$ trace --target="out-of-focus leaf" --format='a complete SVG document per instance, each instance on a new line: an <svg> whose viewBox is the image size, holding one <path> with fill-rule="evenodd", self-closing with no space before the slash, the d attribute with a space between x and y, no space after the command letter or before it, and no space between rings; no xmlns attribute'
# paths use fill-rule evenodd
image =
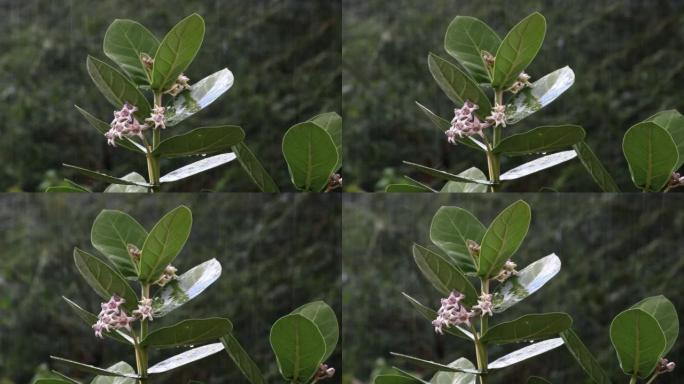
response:
<svg viewBox="0 0 684 384"><path fill-rule="evenodd" d="M430 384L475 384L477 379L476 375L468 373L456 372L437 372L430 381ZM477 369L467 358L460 358L447 365L454 368L473 370Z"/></svg>
<svg viewBox="0 0 684 384"><path fill-rule="evenodd" d="M103 376L97 376L90 384L136 384L136 379L125 377ZM117 372L125 374L134 374L136 373L132 367L127 363L122 361L107 368L108 372L109 371Z"/></svg>

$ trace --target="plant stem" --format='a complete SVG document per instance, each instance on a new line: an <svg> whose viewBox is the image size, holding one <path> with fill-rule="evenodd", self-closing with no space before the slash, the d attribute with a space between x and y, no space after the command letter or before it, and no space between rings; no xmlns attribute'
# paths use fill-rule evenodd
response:
<svg viewBox="0 0 684 384"><path fill-rule="evenodd" d="M488 317L483 315L480 319L480 332L478 337L476 333L475 342L478 366L478 369L481 373L479 377L480 379L480 384L487 384L488 380L488 374L487 370L488 366L488 352L486 343L481 343L480 336L485 334L488 329ZM489 280L484 277L481 281L481 294L489 294Z"/></svg>
<svg viewBox="0 0 684 384"><path fill-rule="evenodd" d="M161 140L161 134L160 129L156 128L152 128L152 146L150 150L148 146L148 169L151 169L152 175L151 173L150 182L153 186L152 188L155 192L159 187L160 171L160 160L159 156L152 155L152 151L157 148ZM154 95L154 106L162 106L162 93L155 90Z"/></svg>
<svg viewBox="0 0 684 384"><path fill-rule="evenodd" d="M147 383L148 354L147 348L143 346L140 346L138 340L134 338L135 342L136 362L138 375L142 377L138 380L138 384L143 384ZM142 318L140 328L140 335L139 339L140 341L144 340L148 332L148 320ZM147 299L150 295L150 285L146 283L142 284L141 293L142 299Z"/></svg>
<svg viewBox="0 0 684 384"><path fill-rule="evenodd" d="M659 373L655 372L652 377L648 380L646 384L652 384L655 380L658 377Z"/></svg>
<svg viewBox="0 0 684 384"><path fill-rule="evenodd" d="M636 384L637 382L637 378L636 374L631 375L630 384Z"/></svg>
<svg viewBox="0 0 684 384"><path fill-rule="evenodd" d="M502 131L500 126L498 127L494 127L491 145L488 145L487 152L487 157L489 176L489 180L494 184L490 187L491 192L496 192L499 188L498 184L500 176L500 156L492 152L495 149L501 140ZM498 89L495 93L495 105L503 104L503 91Z"/></svg>

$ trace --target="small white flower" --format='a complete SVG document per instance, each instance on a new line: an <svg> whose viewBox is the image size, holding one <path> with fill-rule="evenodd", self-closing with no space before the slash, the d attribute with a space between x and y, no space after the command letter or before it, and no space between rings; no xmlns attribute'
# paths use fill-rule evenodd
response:
<svg viewBox="0 0 684 384"><path fill-rule="evenodd" d="M478 304L472 308L475 313L481 316L488 315L493 317L493 313L492 294L482 294L478 300Z"/></svg>
<svg viewBox="0 0 684 384"><path fill-rule="evenodd" d="M170 265L168 265L165 269L164 273L162 274L156 283L158 285L162 287L174 280L178 278L176 274L177 270L174 266Z"/></svg>
<svg viewBox="0 0 684 384"><path fill-rule="evenodd" d="M165 123L165 116L164 118L165 109L164 107L155 105L156 106L152 109L151 116L144 120L151 125L156 129L160 128L164 129L166 128Z"/></svg>
<svg viewBox="0 0 684 384"><path fill-rule="evenodd" d="M486 119L489 123L494 125L496 127L501 126L506 127L506 117L505 112L506 108L505 105L497 104L492 109L490 114Z"/></svg>
<svg viewBox="0 0 684 384"><path fill-rule="evenodd" d="M142 320L148 319L149 320L153 320L153 316L152 299L150 298L144 298L140 301L137 309L133 311L133 314L140 318Z"/></svg>
<svg viewBox="0 0 684 384"><path fill-rule="evenodd" d="M517 276L519 272L515 269L517 266L517 264L510 260L507 260L504 264L501 271L497 276L496 278L499 282L503 282L507 280L509 278L513 276Z"/></svg>

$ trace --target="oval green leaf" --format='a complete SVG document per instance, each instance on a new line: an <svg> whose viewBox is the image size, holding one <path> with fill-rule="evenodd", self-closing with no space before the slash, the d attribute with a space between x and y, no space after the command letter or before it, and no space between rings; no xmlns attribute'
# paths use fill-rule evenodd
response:
<svg viewBox="0 0 684 384"><path fill-rule="evenodd" d="M189 90L181 93L166 106L165 117L165 123L168 127L177 125L177 124L205 108L211 104L231 88L234 82L234 77L232 72L225 68L191 85Z"/></svg>
<svg viewBox="0 0 684 384"><path fill-rule="evenodd" d="M136 384L136 380L132 378L124 377L101 376L97 376L90 384ZM121 361L107 368L108 371L118 372L124 374L134 374L136 373L132 367L128 363Z"/></svg>
<svg viewBox="0 0 684 384"><path fill-rule="evenodd" d="M469 212L461 208L455 207L441 207L433 217L430 226L430 240L447 254L454 263L464 272L475 272L477 268L470 255L467 244L468 240L474 241L480 245L486 232L486 227L474 216Z"/></svg>
<svg viewBox="0 0 684 384"><path fill-rule="evenodd" d="M157 222L154 227L150 232L143 244L140 262L140 271L139 276L141 281L147 283L153 283L158 280L168 265L172 263L175 258L182 249L188 239L192 225L192 214L189 208L181 205L169 212Z"/></svg>
<svg viewBox="0 0 684 384"><path fill-rule="evenodd" d="M242 167L249 177L261 192L271 193L275 193L279 192L279 188L261 163L246 144L243 142L232 147L232 151L236 156Z"/></svg>
<svg viewBox="0 0 684 384"><path fill-rule="evenodd" d="M140 343L141 346L149 346L159 348L164 348L188 346L213 340L217 340L232 331L233 326L229 319L222 318L209 318L205 319L193 319L185 320L171 326L163 327L151 332Z"/></svg>
<svg viewBox="0 0 684 384"><path fill-rule="evenodd" d="M177 169L161 177L160 182L161 184L175 182L226 164L236 159L235 153L224 153L223 154L215 155L192 163Z"/></svg>
<svg viewBox="0 0 684 384"><path fill-rule="evenodd" d="M333 353L337 345L339 337L339 327L336 315L332 308L323 301L316 301L304 305L294 310L292 313L301 315L312 321L319 329L326 343L326 352L323 361L326 361Z"/></svg>
<svg viewBox="0 0 684 384"><path fill-rule="evenodd" d="M313 117L310 121L322 128L330 135L337 149L338 157L335 167L335 173L342 167L342 156L343 152L342 145L342 120L341 116L334 112L328 112Z"/></svg>
<svg viewBox="0 0 684 384"><path fill-rule="evenodd" d="M501 357L490 363L487 367L491 370L495 370L507 367L537 356L559 347L565 342L560 338L555 338L553 339L545 340L532 344Z"/></svg>
<svg viewBox="0 0 684 384"><path fill-rule="evenodd" d="M130 185L110 184L104 191L104 193L146 193L149 191L148 188L136 185ZM147 180L141 175L136 172L132 172L120 178L123 180L129 181L137 183L147 183Z"/></svg>
<svg viewBox="0 0 684 384"><path fill-rule="evenodd" d="M150 58L154 57L159 45L159 41L149 30L139 23L132 20L116 19L109 27L105 34L103 48L105 55L117 64L123 71L129 75L135 84L140 85L145 85L150 83L149 75L142 60L142 55L146 53Z"/></svg>
<svg viewBox="0 0 684 384"><path fill-rule="evenodd" d="M146 230L132 217L124 212L113 210L102 210L93 223L91 230L91 241L94 247L108 258L123 276L128 277L137 277L137 266L132 262L131 257L128 252L128 245L134 245L139 249L141 249L148 234Z"/></svg>
<svg viewBox="0 0 684 384"><path fill-rule="evenodd" d="M117 108L121 108L126 103L137 107L138 111L134 113L137 118L141 120L147 118L150 114L150 106L148 101L145 97L131 81L110 65L91 56L87 57L87 69L90 76L97 87L106 99Z"/></svg>
<svg viewBox="0 0 684 384"><path fill-rule="evenodd" d="M531 219L531 210L528 204L522 200L518 200L502 211L493 221L490 225L485 234L480 245L481 249L479 259L479 264L477 272L478 276L485 278L491 278L495 277L499 274L504 263L518 250L528 231Z"/></svg>
<svg viewBox="0 0 684 384"><path fill-rule="evenodd" d="M444 45L447 52L458 61L472 76L478 83L491 83L489 71L485 66L482 56L483 50L494 56L501 43L500 37L486 24L480 20L473 17L463 16L456 16L449 25L446 32Z"/></svg>
<svg viewBox="0 0 684 384"><path fill-rule="evenodd" d="M226 350L230 357L248 381L251 384L264 384L265 380L259 368L240 344L233 334L230 333L220 338Z"/></svg>
<svg viewBox="0 0 684 384"><path fill-rule="evenodd" d="M596 384L610 384L611 382L609 377L600 365L597 360L591 352L584 344L575 332L574 332L572 328L562 332L561 336L569 352L592 380Z"/></svg>
<svg viewBox="0 0 684 384"><path fill-rule="evenodd" d="M440 255L420 245L413 244L413 254L414 260L423 274L434 287L445 297L449 295L452 291L457 291L465 295L463 302L469 306L471 306L477 303L478 294L476 290L465 275L458 269Z"/></svg>
<svg viewBox="0 0 684 384"><path fill-rule="evenodd" d="M667 345L665 336L656 319L651 315L639 308L633 308L622 312L615 317L610 327L610 337L619 359L620 365L625 374L630 375L635 374L644 379L653 372Z"/></svg>
<svg viewBox="0 0 684 384"><path fill-rule="evenodd" d="M518 275L510 278L504 283L498 286L493 293L492 303L494 313L500 313L511 307L537 291L550 280L560 271L561 265L561 261L555 254L551 254L529 265L518 273Z"/></svg>
<svg viewBox="0 0 684 384"><path fill-rule="evenodd" d="M460 107L466 101L470 101L478 105L479 109L475 112L482 118L488 116L491 110L491 104L488 97L475 81L456 66L434 54L430 53L428 57L428 67L433 77L447 97Z"/></svg>
<svg viewBox="0 0 684 384"><path fill-rule="evenodd" d="M199 295L220 277L222 270L221 264L215 259L211 259L189 270L181 275L175 280L165 285L154 297L153 301L154 317L162 317L186 303Z"/></svg>
<svg viewBox="0 0 684 384"><path fill-rule="evenodd" d="M664 356L671 350L678 337L679 331L679 321L677 311L672 302L662 295L647 298L634 305L632 308L637 308L643 310L655 318L662 330L666 338L667 345L663 353Z"/></svg>
<svg viewBox="0 0 684 384"><path fill-rule="evenodd" d="M681 168L684 163L684 117L676 110L665 110L667 111L662 111L647 119L647 121L651 121L659 125L667 131L672 137L678 149L678 153L680 154L678 163L676 169Z"/></svg>
<svg viewBox="0 0 684 384"><path fill-rule="evenodd" d="M555 166L576 158L577 154L573 149L568 151L564 151L541 157L514 168L506 172L500 176L500 180L505 181L518 179Z"/></svg>
<svg viewBox="0 0 684 384"><path fill-rule="evenodd" d="M502 41L495 55L496 59L494 65L492 87L501 90L506 89L512 85L517 79L519 74L524 71L536 56L543 43L546 31L546 20L540 13L535 12L524 19L514 26Z"/></svg>
<svg viewBox="0 0 684 384"><path fill-rule="evenodd" d="M163 157L175 157L214 154L215 153L230 151L231 147L242 142L245 136L244 131L239 126L227 126L201 127L180 135L174 136L164 140L154 150L152 154Z"/></svg>
<svg viewBox="0 0 684 384"><path fill-rule="evenodd" d="M585 131L581 126L565 124L567 125L547 126L538 127L523 133L514 134L503 139L494 149L494 153L512 156L534 154L550 152L571 147L575 144L582 141L585 136Z"/></svg>
<svg viewBox="0 0 684 384"><path fill-rule="evenodd" d="M292 182L299 190L319 192L327 185L331 175L335 170L339 156L335 142L328 132L313 122L304 122L291 127L283 137L282 146L282 151L288 166Z"/></svg>
<svg viewBox="0 0 684 384"><path fill-rule="evenodd" d="M148 374L157 374L167 372L185 365L199 360L219 352L224 349L223 343L214 343L191 349L160 362L154 365L148 369Z"/></svg>
<svg viewBox="0 0 684 384"><path fill-rule="evenodd" d="M467 183L452 181L448 181L443 187L440 192L447 193L482 193L487 192L487 186L482 184ZM484 180L488 178L482 171L475 167L472 167L456 175L459 176L477 180Z"/></svg>
<svg viewBox="0 0 684 384"><path fill-rule="evenodd" d="M159 91L165 90L176 81L177 77L191 64L200 48L204 37L205 29L205 24L203 18L197 14L192 14L181 21L169 31L160 44L154 56L154 62L152 74L152 81L151 85L152 89Z"/></svg>
<svg viewBox="0 0 684 384"><path fill-rule="evenodd" d="M514 96L510 102L506 106L506 120L507 124L512 125L518 122L541 109L552 102L562 94L574 84L575 75L571 68L567 66L550 73L537 80Z"/></svg>
<svg viewBox="0 0 684 384"><path fill-rule="evenodd" d="M624 155L628 163L633 182L639 188L645 191L659 191L663 189L676 169L679 157L678 149L671 135L659 125L653 122L642 122L633 126L625 133L622 144Z"/></svg>
<svg viewBox="0 0 684 384"><path fill-rule="evenodd" d="M498 324L491 328L482 336L481 340L486 343L505 344L526 341L533 341L545 339L552 336L555 336L572 326L572 319L567 313L545 313L543 314L529 314L508 322Z"/></svg>
<svg viewBox="0 0 684 384"><path fill-rule="evenodd" d="M438 372L430 379L430 384L475 384L476 382L477 376L469 373L455 372ZM447 365L450 367L468 370L476 370L476 367L467 358L460 358Z"/></svg>
<svg viewBox="0 0 684 384"><path fill-rule="evenodd" d="M116 295L126 300L124 306L129 309L136 308L138 304L138 300L135 292L130 286L124 277L103 261L77 248L74 248L74 261L77 268L80 273L93 290L104 300L109 300L112 296Z"/></svg>
<svg viewBox="0 0 684 384"><path fill-rule="evenodd" d="M299 383L306 383L311 379L324 359L326 352L325 339L316 325L310 320L299 314L290 314L279 319L273 324L270 334L270 340L271 346L276 356L278 367L281 374L288 381Z"/></svg>

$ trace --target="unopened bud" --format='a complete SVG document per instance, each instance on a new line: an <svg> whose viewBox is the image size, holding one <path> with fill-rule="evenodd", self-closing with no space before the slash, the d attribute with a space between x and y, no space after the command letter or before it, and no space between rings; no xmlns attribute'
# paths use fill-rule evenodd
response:
<svg viewBox="0 0 684 384"><path fill-rule="evenodd" d="M481 249L481 246L476 242L472 240L467 240L466 242L470 255L475 258L479 257Z"/></svg>
<svg viewBox="0 0 684 384"><path fill-rule="evenodd" d="M149 71L153 69L154 60L152 57L145 53L141 53L141 60L146 70L147 69Z"/></svg>
<svg viewBox="0 0 684 384"><path fill-rule="evenodd" d="M141 255L141 250L136 246L132 244L127 244L127 249L128 253L132 260L136 261L137 263L140 259Z"/></svg>

